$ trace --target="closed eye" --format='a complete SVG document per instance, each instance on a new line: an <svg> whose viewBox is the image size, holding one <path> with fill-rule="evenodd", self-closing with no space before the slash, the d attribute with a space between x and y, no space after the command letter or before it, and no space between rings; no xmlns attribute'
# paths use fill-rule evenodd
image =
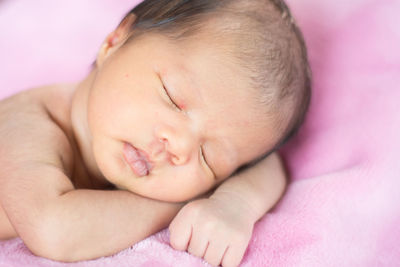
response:
<svg viewBox="0 0 400 267"><path fill-rule="evenodd" d="M204 154L203 149L200 145L200 154L202 158L207 166L211 171L213 174L214 178L216 178L215 172L213 171L211 167L208 163Z"/></svg>
<svg viewBox="0 0 400 267"><path fill-rule="evenodd" d="M163 90L168 99L170 104L177 109L180 110L179 106L176 104L170 95L164 84L163 85Z"/></svg>

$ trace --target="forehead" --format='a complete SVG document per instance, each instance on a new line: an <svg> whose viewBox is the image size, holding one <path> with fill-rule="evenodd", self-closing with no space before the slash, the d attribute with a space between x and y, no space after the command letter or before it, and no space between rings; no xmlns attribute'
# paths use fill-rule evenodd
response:
<svg viewBox="0 0 400 267"><path fill-rule="evenodd" d="M227 175L237 167L263 154L267 149L273 145L273 136L268 118L262 115L265 113L257 102L257 92L249 87L250 83L241 69L223 50L224 44L217 44L206 38L194 38L189 41L177 43L161 37L157 37L146 42L154 51L148 59L153 65L154 70L158 73L177 102L184 102L185 109L188 117L192 119L193 125L197 131L201 131L204 139L205 148L209 161L218 162L218 168L225 171L221 176Z"/></svg>

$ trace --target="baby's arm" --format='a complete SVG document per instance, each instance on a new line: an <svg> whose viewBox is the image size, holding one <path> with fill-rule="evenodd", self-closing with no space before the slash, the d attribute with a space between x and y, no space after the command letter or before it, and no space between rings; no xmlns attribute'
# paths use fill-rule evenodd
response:
<svg viewBox="0 0 400 267"><path fill-rule="evenodd" d="M279 155L275 152L254 166L230 178L218 187L210 197L205 199L194 200L181 209L170 225L171 244L175 249L186 250L190 253L203 258L212 265L235 266L239 265L250 240L254 224L258 220L277 203L285 190L286 182L286 175Z"/></svg>
<svg viewBox="0 0 400 267"><path fill-rule="evenodd" d="M7 178L3 168L0 180L0 199L11 223L28 248L36 255L60 261L73 261L90 259L113 254L128 247L167 226L180 208L181 204L164 203L137 196L132 193L124 191L76 190L61 170L49 164L38 164L26 165L23 171L8 173Z"/></svg>
<svg viewBox="0 0 400 267"><path fill-rule="evenodd" d="M65 168L67 159L72 159L69 140L57 124L50 120L42 104L37 100L36 93L41 91L28 90L0 102L0 205L17 234L34 254L52 259L64 261L73 261L89 259L109 255L124 249L167 226L182 205L178 204L164 203L148 199L123 191L77 190L67 175L73 172L72 168Z"/></svg>

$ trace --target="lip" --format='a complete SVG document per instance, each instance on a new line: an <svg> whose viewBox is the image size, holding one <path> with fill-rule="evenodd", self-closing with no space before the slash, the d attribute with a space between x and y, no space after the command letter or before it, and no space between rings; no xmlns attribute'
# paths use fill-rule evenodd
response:
<svg viewBox="0 0 400 267"><path fill-rule="evenodd" d="M133 172L139 177L147 176L150 172L152 168L152 165L146 153L146 152L143 151L137 148L126 142L124 144L123 150L123 154L126 161L130 166Z"/></svg>

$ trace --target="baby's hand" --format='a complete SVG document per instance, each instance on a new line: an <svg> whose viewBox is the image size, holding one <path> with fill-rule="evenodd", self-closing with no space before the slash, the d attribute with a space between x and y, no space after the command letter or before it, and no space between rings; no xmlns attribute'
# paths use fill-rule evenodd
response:
<svg viewBox="0 0 400 267"><path fill-rule="evenodd" d="M178 250L185 250L194 255L202 258L214 266L238 266L242 259L251 237L253 228L255 222L247 212L251 212L239 203L227 199L215 198L194 200L183 207L173 220L169 226L170 234L170 242L173 247Z"/></svg>

